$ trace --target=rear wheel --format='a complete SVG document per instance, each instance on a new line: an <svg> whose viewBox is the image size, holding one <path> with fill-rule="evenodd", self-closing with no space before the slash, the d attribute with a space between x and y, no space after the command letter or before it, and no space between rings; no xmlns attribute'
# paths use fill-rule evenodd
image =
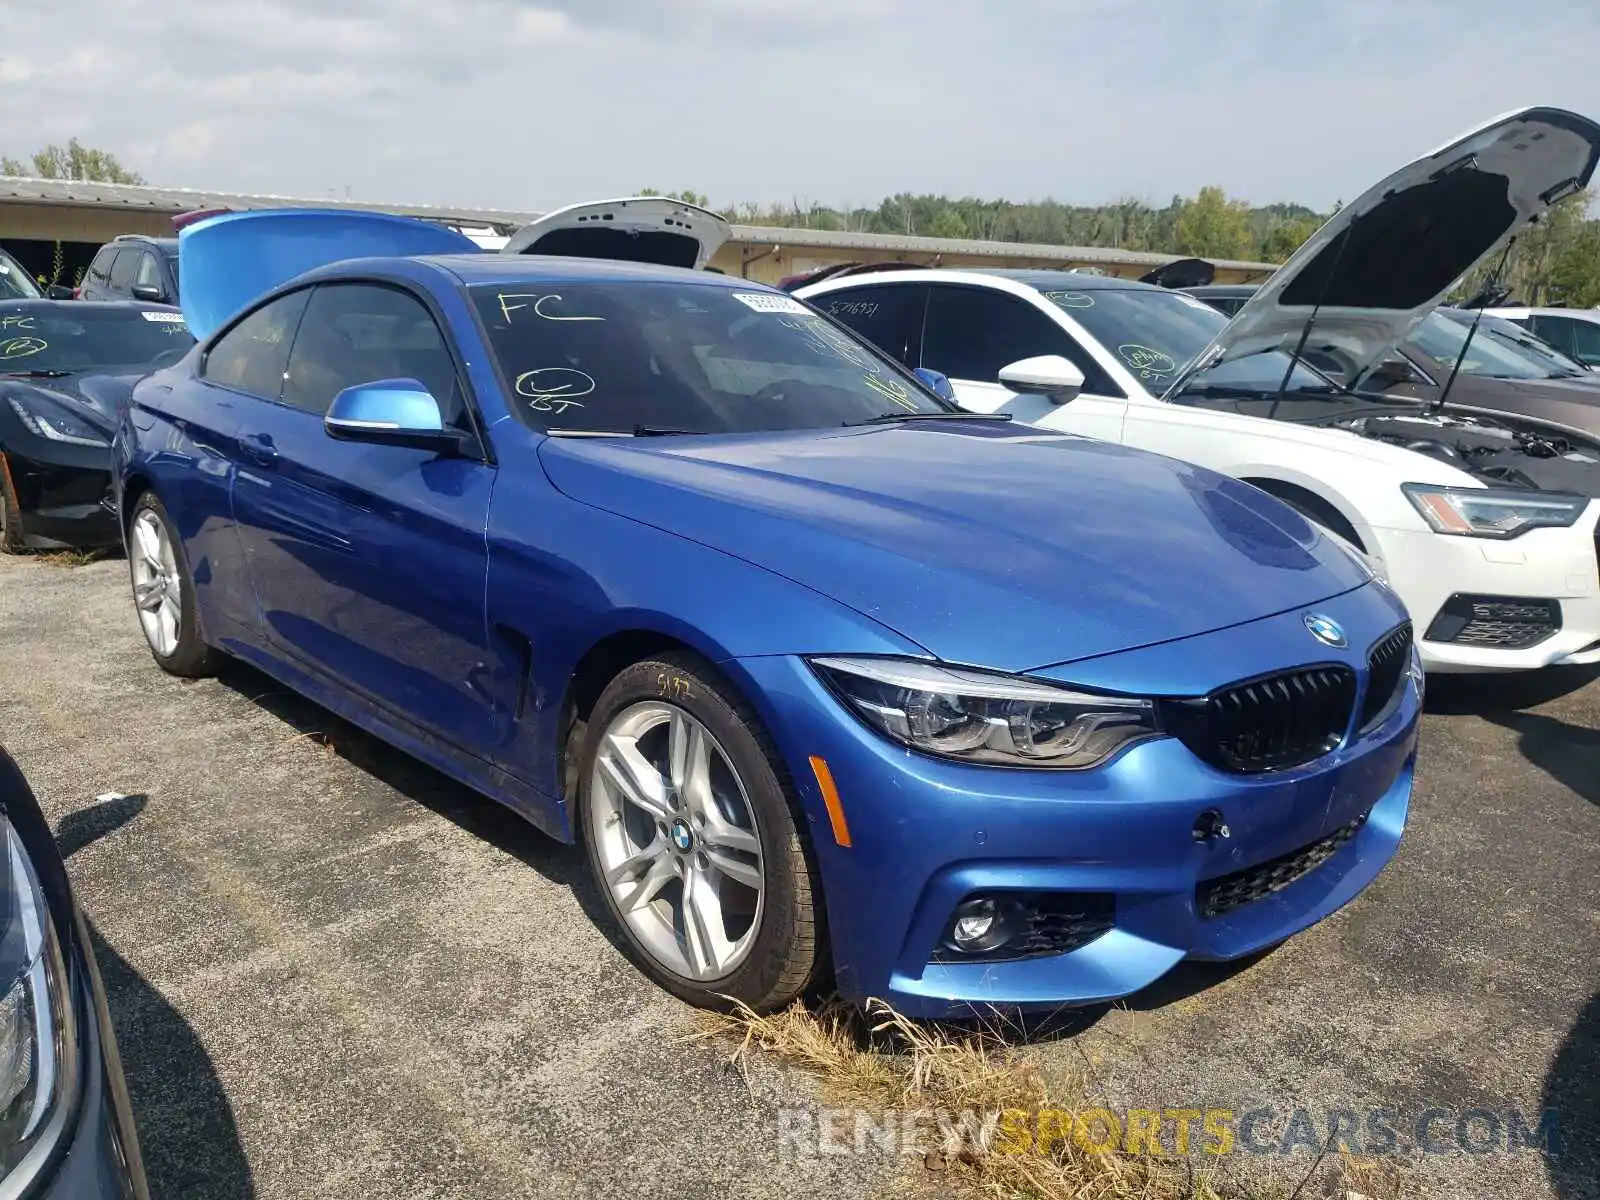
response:
<svg viewBox="0 0 1600 1200"><path fill-rule="evenodd" d="M136 503L129 525L127 552L134 597L140 623L153 657L162 669L176 676L194 678L214 673L217 653L202 640L199 627L193 581L180 541L166 511L154 494L147 491Z"/></svg>
<svg viewBox="0 0 1600 1200"><path fill-rule="evenodd" d="M725 1008L729 997L762 1011L781 1007L800 995L824 961L820 886L782 768L754 714L711 668L693 656L670 654L626 668L606 687L588 721L580 774L578 818L590 866L611 913L642 968L668 991L702 1007Z"/></svg>

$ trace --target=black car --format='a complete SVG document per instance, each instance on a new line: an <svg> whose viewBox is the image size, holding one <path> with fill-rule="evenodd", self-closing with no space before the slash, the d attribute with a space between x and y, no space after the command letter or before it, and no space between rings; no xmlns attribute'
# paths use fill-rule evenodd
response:
<svg viewBox="0 0 1600 1200"><path fill-rule="evenodd" d="M123 235L101 247L92 261L77 294L80 300L130 300L176 305L179 299L179 275L178 242L177 238L158 238L139 235Z"/></svg>
<svg viewBox="0 0 1600 1200"><path fill-rule="evenodd" d="M110 445L121 405L137 380L154 369L178 361L194 343L180 312L165 306L49 300L0 301L0 550L111 546L122 542L110 501Z"/></svg>
<svg viewBox="0 0 1600 1200"><path fill-rule="evenodd" d="M5 844L0 859L0 1136L0 1195L46 1200L148 1200L147 1186L121 1065L86 922L78 909L52 832L19 768L0 746L0 829Z"/></svg>

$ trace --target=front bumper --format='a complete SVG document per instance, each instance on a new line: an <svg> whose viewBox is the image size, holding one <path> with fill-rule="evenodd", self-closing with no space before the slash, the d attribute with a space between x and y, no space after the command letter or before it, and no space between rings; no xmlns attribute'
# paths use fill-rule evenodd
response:
<svg viewBox="0 0 1600 1200"><path fill-rule="evenodd" d="M111 499L110 448L84 447L30 439L27 445L10 445L0 455L0 470L7 471L20 508L25 544L32 549L95 548L120 544L121 536Z"/></svg>
<svg viewBox="0 0 1600 1200"><path fill-rule="evenodd" d="M1378 552L1390 581L1411 612L1425 669L1438 674L1530 670L1555 665L1578 665L1600 662L1600 539L1595 531L1600 502L1596 502L1574 528L1534 530L1508 541L1440 535L1424 530L1374 529ZM1533 644L1518 648L1463 644L1425 636L1450 622L1435 622L1452 598L1474 596L1557 601L1560 608L1560 628Z"/></svg>
<svg viewBox="0 0 1600 1200"><path fill-rule="evenodd" d="M823 875L838 987L850 999L882 998L909 1017L954 1017L987 1008L1040 1008L1113 999L1148 985L1186 957L1228 960L1274 944L1334 912L1365 888L1396 851L1408 811L1421 701L1416 683L1407 676L1396 707L1380 723L1312 764L1267 775L1233 775L1208 767L1175 738L1138 744L1104 767L1084 772L1009 770L957 764L907 752L853 720L799 659L772 657L737 662L761 697L804 802ZM973 894L1092 894L1110 903L1109 930L1075 950L1006 962L934 962L956 905ZM1294 854L1352 825L1356 831L1309 871L1214 918L1200 915L1200 886ZM1223 643L1271 645L1301 623L1298 613L1200 639L1198 647L1164 651L1178 672L1206 659ZM827 760L848 826L850 846L839 844L808 767L811 755ZM1215 808L1231 830L1229 838L1196 839L1196 821ZM1247 668L1213 685L1252 674Z"/></svg>

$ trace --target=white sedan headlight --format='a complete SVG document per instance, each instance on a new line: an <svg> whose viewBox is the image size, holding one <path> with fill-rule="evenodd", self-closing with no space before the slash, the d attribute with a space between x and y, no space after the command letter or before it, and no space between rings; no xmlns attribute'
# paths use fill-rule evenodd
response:
<svg viewBox="0 0 1600 1200"><path fill-rule="evenodd" d="M1160 735L1153 703L1147 699L1086 693L1014 676L937 665L914 659L825 657L810 660L812 667L858 716L893 740L925 753L967 762L1018 767L1081 769L1098 765L1128 745Z"/></svg>
<svg viewBox="0 0 1600 1200"><path fill-rule="evenodd" d="M1579 519L1589 502L1587 497L1557 493L1533 492L1494 488L1467 488L1407 483L1401 486L1408 499L1435 532L1450 535L1504 539L1513 538L1532 529L1548 527L1570 527Z"/></svg>

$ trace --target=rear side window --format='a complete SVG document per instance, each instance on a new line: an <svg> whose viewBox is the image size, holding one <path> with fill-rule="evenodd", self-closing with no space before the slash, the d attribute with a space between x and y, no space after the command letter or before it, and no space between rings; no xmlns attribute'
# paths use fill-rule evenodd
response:
<svg viewBox="0 0 1600 1200"><path fill-rule="evenodd" d="M320 416L326 413L336 395L345 388L380 380L405 378L420 381L439 403L447 422L461 423L464 405L453 358L430 311L412 293L380 284L346 283L318 286L312 294L289 360L282 402Z"/></svg>
<svg viewBox="0 0 1600 1200"><path fill-rule="evenodd" d="M202 374L211 382L274 400L282 394L291 344L310 295L306 289L277 298L251 313L225 333L207 352Z"/></svg>
<svg viewBox="0 0 1600 1200"><path fill-rule="evenodd" d="M1001 368L1019 360L1042 355L1060 355L1077 366L1085 376L1084 393L1121 398L1123 393L1087 351L1042 311L1015 295L986 287L933 286L926 319L921 365L941 372L953 379L997 383Z"/></svg>
<svg viewBox="0 0 1600 1200"><path fill-rule="evenodd" d="M810 302L823 312L849 327L888 354L907 365L915 367L920 357L923 319L928 293L927 285L911 284L895 284L846 289L813 298Z"/></svg>
<svg viewBox="0 0 1600 1200"><path fill-rule="evenodd" d="M125 293L130 291L140 260L146 257L142 251L130 249L121 250L111 268L109 285L114 291Z"/></svg>
<svg viewBox="0 0 1600 1200"><path fill-rule="evenodd" d="M1541 315L1534 318L1534 331L1559 349L1587 365L1600 364L1600 325L1579 319Z"/></svg>
<svg viewBox="0 0 1600 1200"><path fill-rule="evenodd" d="M155 254L141 253L138 257L137 271L133 282L135 286L149 286L165 290Z"/></svg>
<svg viewBox="0 0 1600 1200"><path fill-rule="evenodd" d="M86 277L88 282L104 285L108 283L112 263L118 252L114 246L105 246L97 253L91 264Z"/></svg>

